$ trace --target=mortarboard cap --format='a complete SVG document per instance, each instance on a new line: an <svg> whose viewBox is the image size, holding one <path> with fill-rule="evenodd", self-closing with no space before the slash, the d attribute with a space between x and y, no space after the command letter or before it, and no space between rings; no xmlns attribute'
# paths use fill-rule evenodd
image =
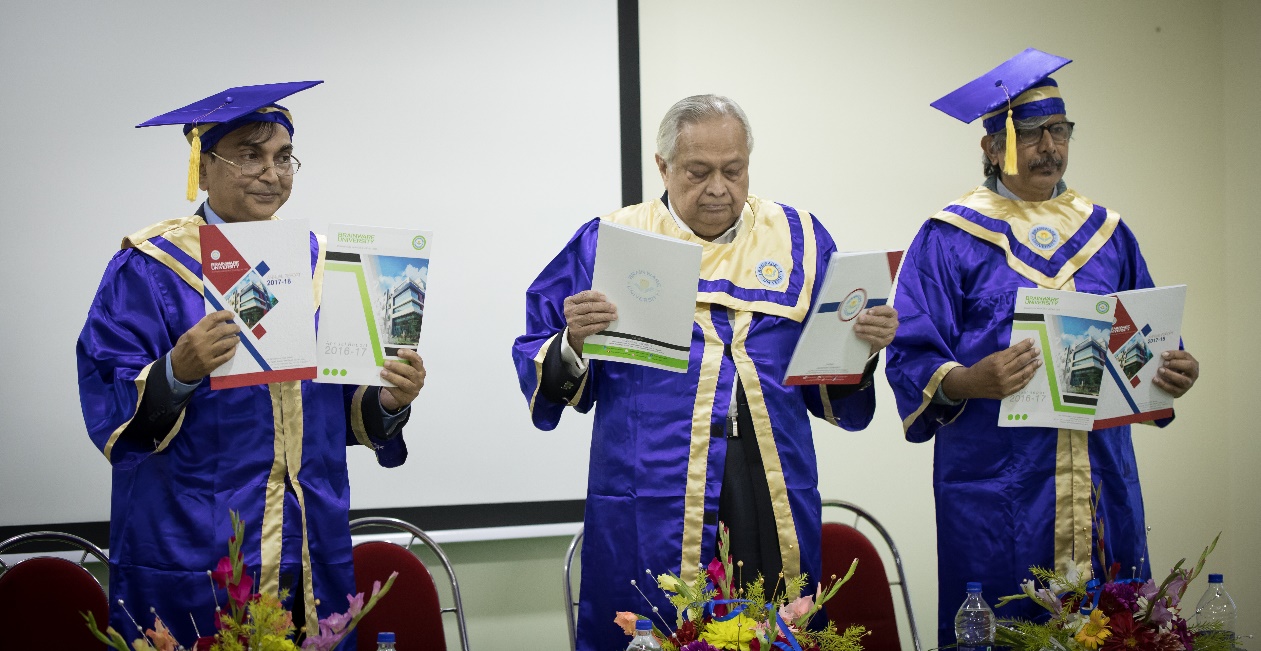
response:
<svg viewBox="0 0 1261 651"><path fill-rule="evenodd" d="M993 134L1005 128L1007 133L1004 174L1016 175L1014 120L1065 113L1065 105L1059 92L1058 85L1049 75L1072 61L1030 47L992 70L932 103L931 106L965 123L969 123L981 117L987 134Z"/></svg>
<svg viewBox="0 0 1261 651"><path fill-rule="evenodd" d="M286 109L274 102L324 82L318 80L257 85L231 88L170 112L157 116L137 125L137 128L165 125L183 125L185 134L191 146L187 194L189 202L195 199L198 187L198 172L201 152L209 150L222 138L239 127L251 122L275 122L284 127L292 137L294 131L291 114Z"/></svg>

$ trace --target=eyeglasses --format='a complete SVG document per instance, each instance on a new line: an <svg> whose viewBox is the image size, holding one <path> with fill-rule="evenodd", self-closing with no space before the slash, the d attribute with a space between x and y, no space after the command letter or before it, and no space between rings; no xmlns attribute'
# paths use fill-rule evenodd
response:
<svg viewBox="0 0 1261 651"><path fill-rule="evenodd" d="M1059 143L1065 142L1070 139L1076 123L1065 121L1052 124L1045 124L1038 127L1023 129L1016 129L1016 138L1018 143L1025 146L1037 144L1042 140L1044 130L1051 135L1052 140Z"/></svg>
<svg viewBox="0 0 1261 651"><path fill-rule="evenodd" d="M254 177L259 177L269 169L275 169L278 176L291 176L299 170L301 163L296 157L290 154L283 154L272 161L272 165L265 165L257 161L248 161L244 163L238 163L223 157L211 150L210 154L216 158L238 169L243 176Z"/></svg>

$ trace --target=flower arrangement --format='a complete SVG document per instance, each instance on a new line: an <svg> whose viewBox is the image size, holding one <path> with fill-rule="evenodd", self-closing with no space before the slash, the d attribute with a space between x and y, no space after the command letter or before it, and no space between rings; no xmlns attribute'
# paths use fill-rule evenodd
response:
<svg viewBox="0 0 1261 651"><path fill-rule="evenodd" d="M1073 573L1067 577L1039 567L1030 568L1035 580L1024 581L1021 594L1002 597L998 605L1029 598L1049 612L1049 620L1038 623L1021 620L999 620L995 643L1021 651L1230 651L1234 646L1229 636L1215 635L1217 625L1193 625L1183 618L1181 612L1182 598L1188 585L1200 572L1208 555L1215 547L1220 534L1204 550L1194 568L1184 569L1185 557L1179 561L1163 581L1118 578L1121 569L1118 562L1108 566L1102 581L1082 578ZM1101 558L1103 545L1099 543L1097 551Z"/></svg>
<svg viewBox="0 0 1261 651"><path fill-rule="evenodd" d="M652 632L665 651L820 651L862 651L861 638L868 633L863 626L851 626L841 633L831 621L820 630L811 630L807 627L814 616L854 574L858 560L854 560L844 578L832 576L830 585L816 584L815 594L799 596L808 585L808 577L804 574L785 577L781 572L768 597L765 578L761 576L741 587L735 579L735 571L742 569L742 563L733 564L729 553L729 530L719 523L718 555L689 584L672 572L656 576L656 586L666 594L678 611L673 631L653 607L652 613L657 619ZM637 619L650 619L631 612L618 612L615 621L629 635L633 635Z"/></svg>
<svg viewBox="0 0 1261 651"><path fill-rule="evenodd" d="M216 631L214 635L199 638L191 649L196 651L331 651L344 638L390 589L398 573L392 573L384 585L376 581L366 603L363 593L348 597L349 605L346 613L336 613L318 621L318 632L308 632L300 647L294 640L296 632L291 613L283 608L282 601L289 595L285 589L276 595L253 593L254 579L246 570L241 547L244 536L244 523L236 512L230 512L233 530L228 545L228 555L221 558L215 570L208 572L216 597ZM95 637L115 651L188 651L174 637L153 609L149 609L154 615L154 627L146 630L132 619L141 635L129 645L121 634L110 626L102 633L91 613L82 613L89 628ZM228 611L224 612L218 604L218 590L226 591Z"/></svg>

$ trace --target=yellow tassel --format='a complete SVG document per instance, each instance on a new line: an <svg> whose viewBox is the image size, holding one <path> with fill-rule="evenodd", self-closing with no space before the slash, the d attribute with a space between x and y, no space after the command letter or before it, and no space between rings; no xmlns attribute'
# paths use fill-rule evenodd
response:
<svg viewBox="0 0 1261 651"><path fill-rule="evenodd" d="M1006 117L1005 126L1006 144L1005 151L1004 174L1011 176L1018 176L1018 169L1016 149L1016 133L1013 118L1013 113L1010 107Z"/></svg>
<svg viewBox="0 0 1261 651"><path fill-rule="evenodd" d="M187 200L191 202L195 201L199 187L199 175L201 144L198 127L194 127L191 132L192 137L191 142L191 149L186 194Z"/></svg>

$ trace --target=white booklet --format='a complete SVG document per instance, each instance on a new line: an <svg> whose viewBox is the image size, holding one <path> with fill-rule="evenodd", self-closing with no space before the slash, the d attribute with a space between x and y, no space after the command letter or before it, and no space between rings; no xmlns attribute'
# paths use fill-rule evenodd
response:
<svg viewBox="0 0 1261 651"><path fill-rule="evenodd" d="M304 220L266 221L200 226L200 239L202 258L203 292L207 314L226 309L235 313L234 320L241 330L236 351L231 359L210 373L210 388L218 389L277 382L311 379L316 375L314 315L309 224Z"/></svg>
<svg viewBox="0 0 1261 651"><path fill-rule="evenodd" d="M1179 349L1181 324L1186 294L1186 285L1117 292L1116 319L1108 342L1107 368L1093 429L1099 429L1172 417L1174 397L1151 383L1161 365L1161 353Z"/></svg>
<svg viewBox="0 0 1261 651"><path fill-rule="evenodd" d="M332 224L328 232L317 345L319 371L316 382L378 386L393 386L379 375L386 359L398 361L399 350L417 348L424 312L432 235L429 231Z"/></svg>
<svg viewBox="0 0 1261 651"><path fill-rule="evenodd" d="M871 356L870 344L859 339L853 331L857 316L865 309L886 304L903 251L870 251L866 252L834 252L829 260L822 285L813 310L808 317L788 365L784 385L827 384L854 384L860 381L867 362Z"/></svg>
<svg viewBox="0 0 1261 651"><path fill-rule="evenodd" d="M687 372L702 252L700 245L670 237L623 226L602 220L599 225L597 249L591 289L601 292L616 306L618 317L605 331L586 337L581 353L585 358L610 360L647 366L675 372Z"/></svg>
<svg viewBox="0 0 1261 651"><path fill-rule="evenodd" d="M997 425L1008 427L1048 427L1084 430L1093 429L1102 383L1106 374L1107 346L1113 322L1116 298L1082 293L1020 287L1017 293L1011 336L1012 345L1031 338L1040 351L1043 364L1025 388L1001 401Z"/></svg>

